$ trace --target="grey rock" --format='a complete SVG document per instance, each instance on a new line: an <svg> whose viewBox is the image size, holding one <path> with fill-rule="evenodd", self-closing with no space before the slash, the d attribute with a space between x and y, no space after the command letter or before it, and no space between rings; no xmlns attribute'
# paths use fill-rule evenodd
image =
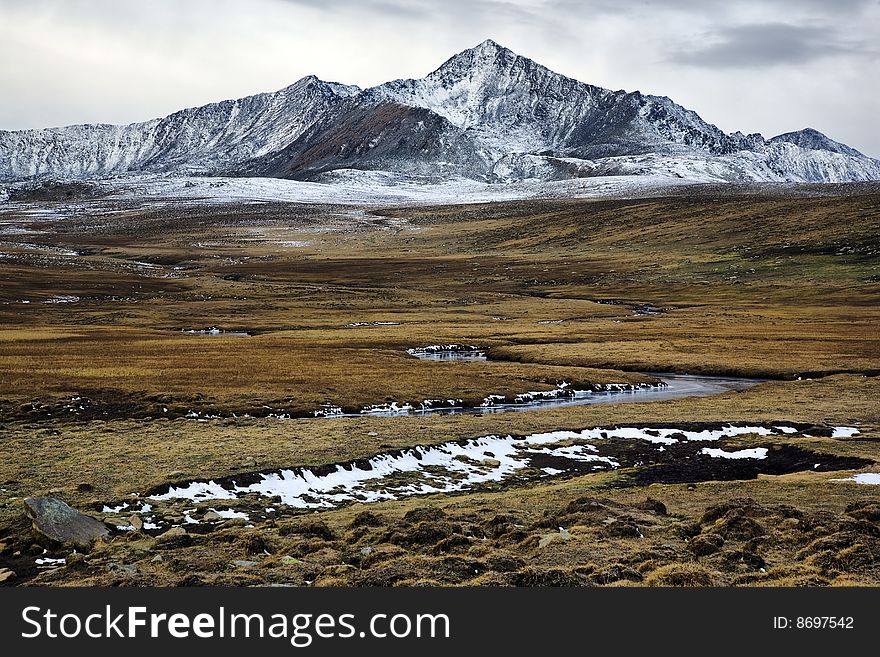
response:
<svg viewBox="0 0 880 657"><path fill-rule="evenodd" d="M108 570L113 573L118 574L124 575L131 576L137 575L139 572L138 568L132 564L125 564L113 563L109 565Z"/></svg>
<svg viewBox="0 0 880 657"><path fill-rule="evenodd" d="M54 543L70 544L80 548L87 549L93 545L95 541L106 538L109 534L108 528L97 519L79 512L61 500L53 497L35 497L24 500L26 512L32 520L33 528L36 533Z"/></svg>
<svg viewBox="0 0 880 657"><path fill-rule="evenodd" d="M156 541L160 543L165 543L181 539L187 536L187 533L185 529L181 527L173 527L156 537Z"/></svg>

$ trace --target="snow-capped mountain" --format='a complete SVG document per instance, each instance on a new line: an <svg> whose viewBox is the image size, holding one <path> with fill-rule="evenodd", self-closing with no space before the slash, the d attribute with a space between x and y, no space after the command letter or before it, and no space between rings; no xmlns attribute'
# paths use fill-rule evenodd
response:
<svg viewBox="0 0 880 657"><path fill-rule="evenodd" d="M766 139L759 135L728 134L668 98L600 88L558 74L489 40L458 54L421 80L395 80L366 90L307 77L282 90L180 111L164 118L125 126L87 125L0 133L0 181L46 178L97 178L132 173L157 172L177 174L268 176L319 180L329 172L345 169L377 170L438 178L463 177L496 183L531 178L546 180L591 176L659 174L698 181L775 181L828 182L880 180L880 162L811 128Z"/></svg>

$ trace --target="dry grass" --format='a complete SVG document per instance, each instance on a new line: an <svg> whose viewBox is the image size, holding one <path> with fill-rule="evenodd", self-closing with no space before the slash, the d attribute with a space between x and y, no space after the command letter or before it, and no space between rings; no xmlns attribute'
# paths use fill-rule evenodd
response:
<svg viewBox="0 0 880 657"><path fill-rule="evenodd" d="M84 508L165 483L294 465L318 465L368 456L378 451L469 436L632 423L701 421L790 422L861 426L858 439L802 438L798 445L815 451L880 460L879 384L880 354L878 339L878 196L867 194L833 198L704 198L526 203L398 210L352 219L336 208L267 207L122 212L110 229L95 231L90 216L40 226L50 231L27 240L85 252L77 259L19 248L0 261L0 468L0 536L3 558L31 550L19 498L51 491ZM296 516L250 530L231 521L211 534L162 548L143 534L116 539L80 562L39 580L46 583L237 584L280 582L331 584L463 584L751 585L877 583L875 539L855 528L852 504L875 497L872 487L830 482L828 474L802 473L747 481L626 488L615 474L599 474L501 490L373 505L382 522L365 530L349 526L363 506L322 513L331 537L310 535ZM625 406L578 407L502 415L318 420L218 419L201 422L179 418L189 408L239 414L262 407L305 413L327 402L354 409L369 403L444 398L478 401L490 392L505 394L550 388L557 382L640 381L639 371L664 370L760 375L783 379L726 396ZM756 500L740 510L765 528L762 540L727 538L719 551L699 557L688 547L693 537L727 530L700 521L710 507L739 496ZM423 363L403 354L406 348L442 341L488 346L499 363ZM605 499L602 522L581 518L571 522L571 539L536 547L565 508L584 495ZM442 507L454 527L431 543L413 543L405 512ZM111 412L105 419L79 420L73 414L33 415L32 402L50 405L79 394L104 403ZM515 515L524 529L481 548L496 515ZM213 327L254 332L251 337L194 338L180 329ZM647 538L607 535L604 519L639 526ZM253 570L232 567L261 545L268 553ZM646 494L665 503L666 517L638 506ZM662 315L634 316L631 304L650 303L665 310ZM77 304L45 304L53 295L77 295ZM787 503L803 515L798 526L780 508ZM400 323L392 326L350 327L368 321ZM792 381L799 375L821 376L849 372L812 381ZM136 575L119 571L118 564L136 565ZM280 246L284 240L309 242L304 246ZM749 446L745 436L730 445Z"/></svg>

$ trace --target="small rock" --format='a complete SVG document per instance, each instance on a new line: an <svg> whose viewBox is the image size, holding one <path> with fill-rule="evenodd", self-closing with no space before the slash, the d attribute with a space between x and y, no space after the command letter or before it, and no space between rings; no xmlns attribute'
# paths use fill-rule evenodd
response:
<svg viewBox="0 0 880 657"><path fill-rule="evenodd" d="M366 434L371 437L375 437L379 435L377 432L373 431L370 431Z"/></svg>
<svg viewBox="0 0 880 657"><path fill-rule="evenodd" d="M12 579L16 576L15 572L7 568L2 568L4 569L0 569L0 583L8 581Z"/></svg>
<svg viewBox="0 0 880 657"><path fill-rule="evenodd" d="M231 563L237 567L244 568L252 568L258 566L260 562L248 560L235 560Z"/></svg>
<svg viewBox="0 0 880 657"><path fill-rule="evenodd" d="M163 543L176 540L188 535L185 529L181 527L173 527L156 537L157 542Z"/></svg>
<svg viewBox="0 0 880 657"><path fill-rule="evenodd" d="M113 573L123 575L129 576L133 576L138 574L138 569L135 565L131 564L125 564L113 563L108 566L108 570Z"/></svg>
<svg viewBox="0 0 880 657"><path fill-rule="evenodd" d="M164 559L162 555L161 555L156 554L151 560L151 562L155 563L159 563L164 561Z"/></svg>
<svg viewBox="0 0 880 657"><path fill-rule="evenodd" d="M371 554L373 552L373 548L370 546L364 546L366 547L361 547L359 551L359 554L363 556L367 556Z"/></svg>
<svg viewBox="0 0 880 657"><path fill-rule="evenodd" d="M539 548L543 548L555 541L569 541L572 537L568 530L561 528L560 527L559 532L549 533L542 536L539 541L538 546Z"/></svg>
<svg viewBox="0 0 880 657"><path fill-rule="evenodd" d="M97 540L106 538L109 534L107 527L101 522L95 518L85 515L74 509L61 500L53 497L35 497L24 500L26 512L33 522L33 529L40 535L55 543L72 544L78 547L87 549Z"/></svg>
<svg viewBox="0 0 880 657"><path fill-rule="evenodd" d="M131 515L128 520L130 524L135 530L140 531L143 527L143 521L140 517L136 515Z"/></svg>
<svg viewBox="0 0 880 657"><path fill-rule="evenodd" d="M223 520L222 516L215 511L209 509L203 516L203 520L211 522Z"/></svg>

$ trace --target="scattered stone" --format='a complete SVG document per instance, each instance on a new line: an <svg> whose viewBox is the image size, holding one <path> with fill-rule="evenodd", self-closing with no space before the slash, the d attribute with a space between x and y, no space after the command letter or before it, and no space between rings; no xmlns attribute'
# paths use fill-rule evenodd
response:
<svg viewBox="0 0 880 657"><path fill-rule="evenodd" d="M74 509L61 500L53 497L35 497L24 500L26 512L32 520L33 528L37 534L54 543L71 544L80 548L88 549L95 541L106 538L109 534L108 528L101 522L95 518L85 515Z"/></svg>
<svg viewBox="0 0 880 657"><path fill-rule="evenodd" d="M374 431L371 431L366 434L371 437L375 437L379 435L378 433Z"/></svg>
<svg viewBox="0 0 880 657"><path fill-rule="evenodd" d="M203 520L209 522L213 522L223 520L222 516L215 511L209 509L203 516Z"/></svg>
<svg viewBox="0 0 880 657"><path fill-rule="evenodd" d="M138 568L132 564L125 564L113 563L108 566L108 569L111 573L128 576L134 576L139 573Z"/></svg>
<svg viewBox="0 0 880 657"><path fill-rule="evenodd" d="M14 579L16 575L15 572L7 568L2 568L4 569L0 569L0 583L2 583Z"/></svg>
<svg viewBox="0 0 880 657"><path fill-rule="evenodd" d="M164 561L164 557L161 555L156 554L151 560L151 562L156 563L160 563Z"/></svg>
<svg viewBox="0 0 880 657"><path fill-rule="evenodd" d="M143 522L141 518L137 515L133 515L128 518L130 524L136 531L140 531L143 527Z"/></svg>
<svg viewBox="0 0 880 657"><path fill-rule="evenodd" d="M173 527L156 537L157 542L161 543L165 543L177 540L187 536L187 533L185 529L181 527Z"/></svg>
<svg viewBox="0 0 880 657"><path fill-rule="evenodd" d="M543 548L555 541L569 541L572 537L568 529L560 528L558 532L549 533L542 536L538 543L538 548Z"/></svg>
<svg viewBox="0 0 880 657"><path fill-rule="evenodd" d="M249 560L235 560L231 563L237 567L242 568L252 568L258 566L260 562Z"/></svg>

